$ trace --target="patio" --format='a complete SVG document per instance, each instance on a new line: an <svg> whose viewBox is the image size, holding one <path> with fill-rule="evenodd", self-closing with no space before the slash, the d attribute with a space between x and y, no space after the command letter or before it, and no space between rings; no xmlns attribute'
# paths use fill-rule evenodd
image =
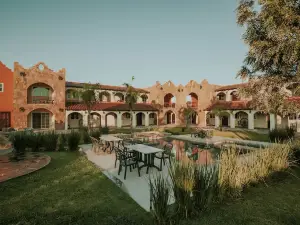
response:
<svg viewBox="0 0 300 225"><path fill-rule="evenodd" d="M168 172L168 161L166 161L166 165L162 167L162 171L159 171L155 168L149 168L149 172L147 175L146 172L147 168L145 167L140 170L140 177L138 176L138 172L137 168L133 169L132 172L127 171L127 176L125 181L124 178L124 168L118 176L119 161L115 169L115 157L116 157L114 152L111 154L102 152L97 154L91 150L92 146L90 145L85 145L81 146L83 151L86 153L88 159L101 169L103 174L104 174L125 192L129 194L131 198L135 200L139 205L147 211L150 211L150 190L149 179L153 177L157 174L161 174L164 176L169 177ZM154 160L155 165L159 166L160 162L158 158ZM170 204L174 202L171 200Z"/></svg>

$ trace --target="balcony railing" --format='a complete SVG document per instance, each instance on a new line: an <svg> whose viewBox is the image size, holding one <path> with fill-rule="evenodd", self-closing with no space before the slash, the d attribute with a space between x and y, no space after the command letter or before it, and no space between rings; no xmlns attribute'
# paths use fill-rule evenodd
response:
<svg viewBox="0 0 300 225"><path fill-rule="evenodd" d="M30 104L54 104L54 100L51 97L47 96L31 96L33 97L29 97L28 102Z"/></svg>
<svg viewBox="0 0 300 225"><path fill-rule="evenodd" d="M169 108L169 107L174 108L175 108L175 103L164 103L164 107Z"/></svg>

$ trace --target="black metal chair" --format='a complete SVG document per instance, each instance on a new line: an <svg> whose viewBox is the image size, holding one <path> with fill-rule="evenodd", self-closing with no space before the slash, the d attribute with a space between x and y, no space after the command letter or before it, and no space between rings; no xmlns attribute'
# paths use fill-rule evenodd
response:
<svg viewBox="0 0 300 225"><path fill-rule="evenodd" d="M119 166L118 175L120 175L121 170L122 172L122 167L125 167L124 178L125 181L126 179L127 171L127 167L130 167L130 172L132 172L132 168L135 167L138 169L138 174L140 177L140 170L138 162L138 158L137 156L133 157L129 153L126 148L122 150L120 149L115 147L116 159L120 161Z"/></svg>
<svg viewBox="0 0 300 225"><path fill-rule="evenodd" d="M168 159L170 164L171 164L171 160L172 154L173 144L169 143L168 143L164 146L163 150L165 151L155 154L154 158L160 159L160 170L162 170L162 162L165 166L165 160Z"/></svg>

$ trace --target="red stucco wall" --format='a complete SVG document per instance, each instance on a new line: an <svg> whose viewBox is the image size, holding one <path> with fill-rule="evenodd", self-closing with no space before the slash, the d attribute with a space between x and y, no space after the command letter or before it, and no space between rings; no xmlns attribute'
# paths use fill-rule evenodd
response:
<svg viewBox="0 0 300 225"><path fill-rule="evenodd" d="M13 127L12 113L13 109L13 72L0 61L0 83L4 83L4 92L0 92L0 112L10 112L11 114L11 126Z"/></svg>

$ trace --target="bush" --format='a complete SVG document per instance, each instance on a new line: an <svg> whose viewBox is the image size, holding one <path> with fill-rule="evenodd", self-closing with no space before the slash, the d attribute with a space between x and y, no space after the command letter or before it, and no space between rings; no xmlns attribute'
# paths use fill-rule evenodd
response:
<svg viewBox="0 0 300 225"><path fill-rule="evenodd" d="M294 163L300 164L300 140L296 140L291 144L292 152L292 160L296 162Z"/></svg>
<svg viewBox="0 0 300 225"><path fill-rule="evenodd" d="M56 151L57 149L58 139L59 135L56 133L54 132L56 131L50 131L52 132L45 133L44 136L44 146L46 151Z"/></svg>
<svg viewBox="0 0 300 225"><path fill-rule="evenodd" d="M99 138L101 135L101 131L99 130L94 130L96 131L91 131L90 134L90 136L94 138L99 139Z"/></svg>
<svg viewBox="0 0 300 225"><path fill-rule="evenodd" d="M60 134L58 138L58 151L65 151L66 141L67 137L66 134Z"/></svg>
<svg viewBox="0 0 300 225"><path fill-rule="evenodd" d="M9 140L5 137L2 135L0 135L0 147L5 146L9 144Z"/></svg>
<svg viewBox="0 0 300 225"><path fill-rule="evenodd" d="M167 180L160 174L155 177L154 178L149 180L150 186L150 196L151 212L157 225L165 225L169 224L171 214L168 205L169 200L170 196L169 184Z"/></svg>
<svg viewBox="0 0 300 225"><path fill-rule="evenodd" d="M68 142L68 147L69 151L77 151L78 149L78 148L80 141L81 136L79 132L73 131L68 135L67 144Z"/></svg>
<svg viewBox="0 0 300 225"><path fill-rule="evenodd" d="M24 132L15 132L14 134L10 135L9 139L11 142L13 146L15 153L19 155L25 154L26 150L27 136Z"/></svg>
<svg viewBox="0 0 300 225"><path fill-rule="evenodd" d="M286 128L284 129L274 129L269 132L269 138L271 142L280 142L280 143L294 138L295 134L295 130L292 128Z"/></svg>
<svg viewBox="0 0 300 225"><path fill-rule="evenodd" d="M101 133L104 134L109 134L109 128L108 127L104 127L102 128L101 129Z"/></svg>
<svg viewBox="0 0 300 225"><path fill-rule="evenodd" d="M88 144L92 142L91 141L88 131L83 130L82 132L81 130L81 137L84 144Z"/></svg>

